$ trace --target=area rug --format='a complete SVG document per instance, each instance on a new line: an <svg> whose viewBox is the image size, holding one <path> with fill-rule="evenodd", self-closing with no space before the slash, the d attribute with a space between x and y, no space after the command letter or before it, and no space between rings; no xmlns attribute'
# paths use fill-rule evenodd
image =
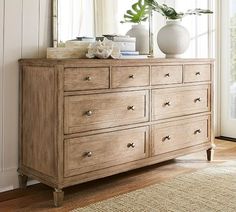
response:
<svg viewBox="0 0 236 212"><path fill-rule="evenodd" d="M236 160L219 165L215 165L212 167L208 168L189 174L182 175L163 183L156 184L148 187L125 194L81 208L73 210L73 212L194 212L192 211L201 212L236 212Z"/></svg>

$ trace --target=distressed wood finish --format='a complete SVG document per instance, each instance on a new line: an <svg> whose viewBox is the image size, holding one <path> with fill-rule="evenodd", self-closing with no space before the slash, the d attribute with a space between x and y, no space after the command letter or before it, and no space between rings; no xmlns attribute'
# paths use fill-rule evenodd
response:
<svg viewBox="0 0 236 212"><path fill-rule="evenodd" d="M65 91L84 90L100 89L104 89L109 88L109 68L66 68L64 74L64 87Z"/></svg>
<svg viewBox="0 0 236 212"><path fill-rule="evenodd" d="M148 121L149 109L149 92L145 91L124 92L118 93L100 94L92 95L70 96L65 98L65 120L64 125L66 134L98 129L103 128L122 125L129 124L144 122Z"/></svg>
<svg viewBox="0 0 236 212"><path fill-rule="evenodd" d="M184 82L187 83L196 82L207 81L211 81L211 68L209 64L205 65L193 64L195 65L185 65L184 68L184 74L183 72Z"/></svg>
<svg viewBox="0 0 236 212"><path fill-rule="evenodd" d="M153 125L152 128L152 138L154 147L153 152L154 155L162 154L164 153L173 151L178 149L182 149L187 147L196 145L200 144L204 142L209 142L210 138L210 116L203 116L197 118L189 119L173 122L169 122L161 124Z"/></svg>
<svg viewBox="0 0 236 212"><path fill-rule="evenodd" d="M196 151L207 150L208 161L212 159L213 153L213 95L213 60L207 59L183 59L179 60L159 59L124 60L62 60L30 59L20 61L21 67L20 77L21 93L20 115L19 172L22 176L27 176L40 181L54 188L54 203L57 207L62 204L64 187L104 177L167 160ZM200 76L207 76L200 79L192 74L200 70ZM170 79L166 80L165 75L170 73ZM161 142L164 137L166 142Z"/></svg>
<svg viewBox="0 0 236 212"><path fill-rule="evenodd" d="M118 88L131 87L135 87L148 86L150 81L150 79L149 66L143 66L139 67L112 67L112 75L111 80L112 88Z"/></svg>
<svg viewBox="0 0 236 212"><path fill-rule="evenodd" d="M182 83L182 67L181 65L178 65L174 66L152 66L152 72L151 70L152 76L152 85L158 85L171 84L175 84Z"/></svg>
<svg viewBox="0 0 236 212"><path fill-rule="evenodd" d="M81 137L73 139L65 140L64 146L65 144L64 153L65 157L64 166L65 169L64 176L67 177L93 171L102 169L131 161L139 160L147 157L149 148L148 149L149 141L149 131L148 127L140 128L125 130L102 134Z"/></svg>
<svg viewBox="0 0 236 212"><path fill-rule="evenodd" d="M56 154L56 143L55 136L57 123L56 116L56 111L57 101L55 96L57 91L56 84L56 73L54 68L46 67L34 67L24 66L22 72L22 94L23 92L22 106L22 165L36 170L40 172L49 176L57 176L56 171L56 165L57 161Z"/></svg>
<svg viewBox="0 0 236 212"><path fill-rule="evenodd" d="M163 119L191 114L210 111L210 85L203 85L201 86L193 86L176 88L162 89L156 89L152 91L152 106L153 112L152 116L153 120Z"/></svg>

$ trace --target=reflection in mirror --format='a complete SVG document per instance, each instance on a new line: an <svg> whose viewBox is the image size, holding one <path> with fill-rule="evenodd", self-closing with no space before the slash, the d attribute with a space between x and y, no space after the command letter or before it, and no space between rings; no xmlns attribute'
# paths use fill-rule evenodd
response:
<svg viewBox="0 0 236 212"><path fill-rule="evenodd" d="M89 37L93 37L95 33L94 32L95 28L94 21L94 0L58 0L58 39L60 42L64 42L68 40L75 39L78 37L82 36Z"/></svg>
<svg viewBox="0 0 236 212"><path fill-rule="evenodd" d="M57 15L58 18L57 23L57 37L59 42L64 42L68 40L72 40L78 37L99 37L105 34L112 34L125 35L133 25L130 23L121 24L120 21L122 21L126 10L130 9L132 5L138 1L136 0L56 0L58 8ZM145 22L145 24L148 29L149 23Z"/></svg>

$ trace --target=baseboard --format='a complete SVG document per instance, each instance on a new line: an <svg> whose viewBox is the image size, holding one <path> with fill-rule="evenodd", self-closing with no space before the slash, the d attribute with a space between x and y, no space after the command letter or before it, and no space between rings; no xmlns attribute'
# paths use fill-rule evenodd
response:
<svg viewBox="0 0 236 212"><path fill-rule="evenodd" d="M223 136L219 136L215 138L217 139L224 140L234 142L236 142L236 138L232 138Z"/></svg>
<svg viewBox="0 0 236 212"><path fill-rule="evenodd" d="M1 172L0 173L0 193L3 192L16 189L19 188L18 177L18 175L17 168L12 168L5 170ZM29 182L28 180L27 185L31 185L39 183L39 182L35 180L30 180L29 178Z"/></svg>

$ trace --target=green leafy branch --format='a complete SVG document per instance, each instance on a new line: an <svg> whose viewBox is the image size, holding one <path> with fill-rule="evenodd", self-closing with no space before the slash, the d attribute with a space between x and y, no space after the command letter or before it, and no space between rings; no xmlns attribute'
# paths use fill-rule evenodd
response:
<svg viewBox="0 0 236 212"><path fill-rule="evenodd" d="M153 0L145 0L145 1L150 8L155 11L166 17L168 19L172 20L181 19L186 16L189 15L199 15L199 16L203 14L211 14L213 13L211 10L207 9L202 9L198 8L191 10L186 11L185 13L181 12L177 12L174 8L170 7L165 4L159 4L157 1Z"/></svg>
<svg viewBox="0 0 236 212"><path fill-rule="evenodd" d="M121 21L121 23L139 23L147 21L149 16L149 8L150 10L148 3L147 4L146 0L138 0L138 2L132 5L132 9L126 11L126 14L124 14L124 21Z"/></svg>

